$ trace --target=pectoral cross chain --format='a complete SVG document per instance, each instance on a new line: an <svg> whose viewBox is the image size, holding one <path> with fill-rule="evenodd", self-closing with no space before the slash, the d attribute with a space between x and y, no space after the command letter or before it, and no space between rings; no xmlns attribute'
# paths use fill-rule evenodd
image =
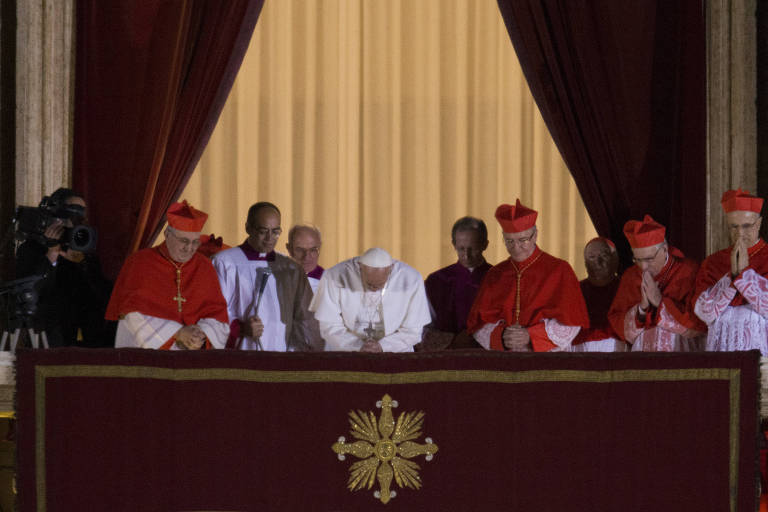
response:
<svg viewBox="0 0 768 512"><path fill-rule="evenodd" d="M178 303L178 312L182 312L182 303L186 302L186 300L181 294L181 268L176 268L176 275L177 295L171 299Z"/></svg>

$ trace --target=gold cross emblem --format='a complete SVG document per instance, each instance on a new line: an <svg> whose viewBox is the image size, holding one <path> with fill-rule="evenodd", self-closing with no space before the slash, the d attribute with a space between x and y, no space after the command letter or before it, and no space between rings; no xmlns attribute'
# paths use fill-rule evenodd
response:
<svg viewBox="0 0 768 512"><path fill-rule="evenodd" d="M400 488L406 487L417 490L421 487L421 479L418 472L419 465L408 459L424 454L427 461L432 460L439 447L427 436L423 445L412 441L422 435L421 430L425 415L423 411L402 412L395 423L391 409L399 404L386 393L376 406L382 409L381 414L377 422L373 412L365 413L359 410L349 412L350 434L359 440L348 444L343 436L331 447L340 460L345 460L345 454L351 454L362 459L352 464L347 487L351 492L364 488L371 489L376 479L381 489L374 492L374 497L385 504L397 495L396 491L390 489L393 478Z"/></svg>

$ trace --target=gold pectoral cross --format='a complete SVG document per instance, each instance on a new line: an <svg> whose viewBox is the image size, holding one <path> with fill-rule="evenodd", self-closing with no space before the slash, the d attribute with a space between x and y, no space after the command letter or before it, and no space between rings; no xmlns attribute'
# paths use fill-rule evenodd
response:
<svg viewBox="0 0 768 512"><path fill-rule="evenodd" d="M181 268L176 268L176 273L177 295L171 299L178 303L178 312L182 312L182 303L187 301L181 294Z"/></svg>

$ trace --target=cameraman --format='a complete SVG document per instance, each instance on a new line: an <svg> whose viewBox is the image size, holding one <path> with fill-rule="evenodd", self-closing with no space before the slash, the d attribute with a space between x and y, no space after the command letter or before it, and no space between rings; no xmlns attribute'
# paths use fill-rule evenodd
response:
<svg viewBox="0 0 768 512"><path fill-rule="evenodd" d="M20 245L16 254L17 279L33 275L45 276L38 286L39 296L36 315L33 321L34 328L45 329L50 347L65 346L110 347L114 344L116 323L104 320L105 309L111 293L112 285L102 274L99 262L95 254L76 251L59 243L65 229L86 224L86 202L80 195L68 188L59 188L50 196L50 204L59 207L74 205L82 207L82 217L55 218L43 234L50 242L45 245L36 240L29 239Z"/></svg>

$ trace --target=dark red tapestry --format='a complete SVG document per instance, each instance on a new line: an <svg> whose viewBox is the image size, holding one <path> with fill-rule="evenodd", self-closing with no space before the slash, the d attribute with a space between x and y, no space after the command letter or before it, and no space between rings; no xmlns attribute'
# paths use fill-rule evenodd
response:
<svg viewBox="0 0 768 512"><path fill-rule="evenodd" d="M326 511L414 510L629 511L740 511L756 509L758 352L723 354L574 354L515 355L477 351L455 351L443 354L374 355L249 353L230 351L175 353L137 349L103 350L57 349L19 352L17 361L18 481L20 510L201 511L301 510ZM351 432L350 411L354 411L357 437Z"/></svg>

